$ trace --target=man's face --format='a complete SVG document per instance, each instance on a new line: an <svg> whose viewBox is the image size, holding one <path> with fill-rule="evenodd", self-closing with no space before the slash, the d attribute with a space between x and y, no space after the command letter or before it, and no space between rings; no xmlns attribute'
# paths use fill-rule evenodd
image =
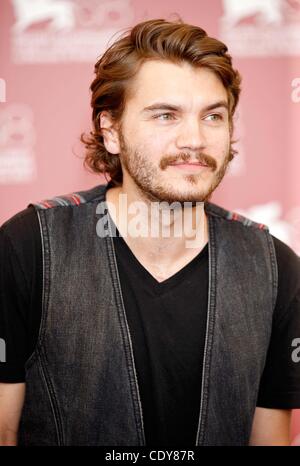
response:
<svg viewBox="0 0 300 466"><path fill-rule="evenodd" d="M185 63L179 65L164 61L152 61L144 62L135 78L133 95L126 102L119 133L120 159L123 170L123 183L128 187L133 186L139 188L141 194L150 200L173 202L192 202L208 200L222 179L229 162L230 137L227 93L222 83L214 73L205 68L194 68Z"/></svg>

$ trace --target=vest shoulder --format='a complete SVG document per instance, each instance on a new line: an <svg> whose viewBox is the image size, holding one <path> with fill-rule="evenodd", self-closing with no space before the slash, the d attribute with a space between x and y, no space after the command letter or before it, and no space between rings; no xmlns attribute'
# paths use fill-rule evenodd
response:
<svg viewBox="0 0 300 466"><path fill-rule="evenodd" d="M32 202L26 207L32 206L39 210L43 210L58 207L76 206L97 200L103 200L107 184L98 185L88 190L73 192L61 195L56 196L48 199L44 199L40 201L36 202Z"/></svg>
<svg viewBox="0 0 300 466"><path fill-rule="evenodd" d="M228 221L235 221L246 227L251 227L256 229L269 231L269 227L265 224L256 222L236 212L228 210L220 206L210 202L205 202L205 208L206 212L217 217L220 217Z"/></svg>

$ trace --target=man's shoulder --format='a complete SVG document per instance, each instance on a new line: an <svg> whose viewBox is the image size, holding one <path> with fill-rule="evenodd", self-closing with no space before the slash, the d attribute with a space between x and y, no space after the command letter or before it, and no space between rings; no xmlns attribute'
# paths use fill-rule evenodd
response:
<svg viewBox="0 0 300 466"><path fill-rule="evenodd" d="M300 256L287 244L275 236L271 235L275 246L276 254L281 263L285 264L290 263L292 263L297 270L299 269L300 265Z"/></svg>
<svg viewBox="0 0 300 466"><path fill-rule="evenodd" d="M101 184L87 190L74 192L47 198L39 201L33 201L28 204L26 208L18 212L6 220L0 227L0 235L2 242L7 243L5 242L9 241L17 245L19 241L23 243L38 237L39 235L39 221L37 211L59 207L78 206L93 201L98 201L102 199L107 185Z"/></svg>
<svg viewBox="0 0 300 466"><path fill-rule="evenodd" d="M9 238L22 237L25 231L33 230L38 221L37 216L35 210L33 206L29 206L13 215L4 222L0 227L0 234Z"/></svg>
<svg viewBox="0 0 300 466"><path fill-rule="evenodd" d="M288 292L284 292L285 295L293 296L300 293L300 258L297 254L292 248L282 241L276 237L272 235L273 240L276 253L277 264L278 268L278 281L280 285L283 290L289 290Z"/></svg>
<svg viewBox="0 0 300 466"><path fill-rule="evenodd" d="M239 213L232 210L229 210L221 206L211 202L205 202L205 208L206 212L212 215L217 217L222 218L230 222L237 222L236 224L240 225L244 227L248 227L256 229L261 230L269 231L269 227L263 223L256 222L245 216Z"/></svg>
<svg viewBox="0 0 300 466"><path fill-rule="evenodd" d="M36 211L33 207L29 207L17 213L3 223L0 228L0 254L4 257L8 257L12 264L19 264L23 270L27 270L41 255L41 244L39 223Z"/></svg>
<svg viewBox="0 0 300 466"><path fill-rule="evenodd" d="M283 270L287 267L293 270L299 274L300 258L294 250L287 244L273 235L269 226L263 223L256 222L241 214L231 210L225 208L213 203L207 203L206 210L213 214L213 215L221 217L229 221L236 221L240 225L247 227L252 227L256 229L263 230L267 231L273 243L276 254L277 261L280 265Z"/></svg>
<svg viewBox="0 0 300 466"><path fill-rule="evenodd" d="M51 209L57 207L79 206L93 201L99 201L104 199L105 192L107 188L107 184L100 184L102 185L97 185L87 190L75 191L60 195L34 202L30 202L29 206L33 206L37 210L44 210Z"/></svg>

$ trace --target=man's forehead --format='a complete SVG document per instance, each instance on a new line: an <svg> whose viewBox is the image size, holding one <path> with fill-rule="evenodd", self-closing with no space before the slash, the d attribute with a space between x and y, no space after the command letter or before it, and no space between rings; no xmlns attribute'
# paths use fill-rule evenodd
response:
<svg viewBox="0 0 300 466"><path fill-rule="evenodd" d="M165 102L178 107L183 107L185 103L189 105L192 102L201 105L207 105L219 101L227 101L227 93L219 77L212 71L204 67L193 67L188 63L185 62L177 64L172 63L166 60L149 60L142 64L133 82L131 97L138 103L142 105L149 106L161 102Z"/></svg>
<svg viewBox="0 0 300 466"><path fill-rule="evenodd" d="M206 69L204 66L193 66L187 61L183 60L176 62L166 59L162 59L156 58L158 59L147 59L140 65L139 70L139 75L142 76L153 73L155 74L159 72L163 74L167 71L174 72L180 72L186 71L195 72Z"/></svg>
<svg viewBox="0 0 300 466"><path fill-rule="evenodd" d="M167 60L146 60L140 67L136 77L136 82L145 84L162 85L166 84L171 85L176 81L190 79L194 80L211 78L213 80L219 79L214 72L203 66L193 66L186 62L174 63Z"/></svg>

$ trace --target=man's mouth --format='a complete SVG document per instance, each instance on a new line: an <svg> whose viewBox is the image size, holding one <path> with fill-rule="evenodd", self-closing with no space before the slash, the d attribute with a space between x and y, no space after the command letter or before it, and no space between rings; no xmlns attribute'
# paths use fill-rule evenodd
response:
<svg viewBox="0 0 300 466"><path fill-rule="evenodd" d="M186 170L197 170L205 168L208 168L208 165L205 164L197 161L193 161L189 162L176 162L169 164L171 166L179 169Z"/></svg>

